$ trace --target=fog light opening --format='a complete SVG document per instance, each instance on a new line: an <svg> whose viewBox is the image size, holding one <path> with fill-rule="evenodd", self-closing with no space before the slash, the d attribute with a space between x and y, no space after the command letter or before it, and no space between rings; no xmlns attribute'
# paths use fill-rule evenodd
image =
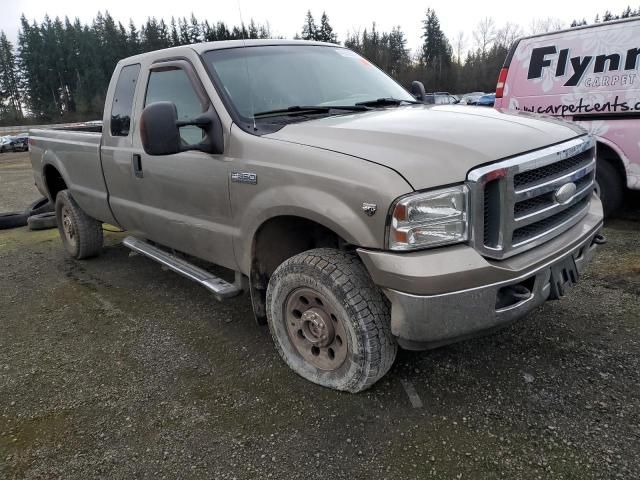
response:
<svg viewBox="0 0 640 480"><path fill-rule="evenodd" d="M498 290L496 301L496 310L499 310L511 307L527 300L532 296L532 292L535 281L535 275L518 284L505 286Z"/></svg>

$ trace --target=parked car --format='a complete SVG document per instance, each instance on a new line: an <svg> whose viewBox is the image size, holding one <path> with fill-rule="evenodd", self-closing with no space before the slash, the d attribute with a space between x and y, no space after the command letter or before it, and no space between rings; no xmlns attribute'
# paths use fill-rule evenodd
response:
<svg viewBox="0 0 640 480"><path fill-rule="evenodd" d="M490 94L486 94L480 97L475 103L475 105L480 106L488 106L493 107L494 105L496 96L494 92Z"/></svg>
<svg viewBox="0 0 640 480"><path fill-rule="evenodd" d="M456 97L452 95L447 92L435 92L433 93L427 93L424 99L424 103L429 104L443 105L446 104L455 104L459 102L459 101Z"/></svg>
<svg viewBox="0 0 640 480"><path fill-rule="evenodd" d="M277 350L285 362L302 377L326 387L356 392L371 386L391 368L399 345L409 349L431 348L485 333L520 318L549 299L561 298L579 277L601 242L602 208L594 192L595 143L579 126L464 106L424 105L381 71L351 50L329 43L276 40L251 40L202 43L145 53L118 62L106 95L102 132L35 129L31 132L30 154L37 188L54 201L62 245L74 259L84 259L101 253L104 221L131 232L123 241L126 246L201 284L223 300L248 289L258 323L268 323ZM193 257L230 269L236 282L225 281L194 262ZM424 85L413 84L422 101Z"/></svg>
<svg viewBox="0 0 640 480"><path fill-rule="evenodd" d="M496 108L522 111L555 116L576 122L596 137L598 156L597 180L606 215L615 212L622 203L625 187L640 191L640 77L638 70L640 66L640 18L622 19L523 38L515 43L507 57L498 79Z"/></svg>
<svg viewBox="0 0 640 480"><path fill-rule="evenodd" d="M460 103L463 104L471 105L475 105L479 98L486 94L483 92L471 92L473 93L464 94L460 100Z"/></svg>
<svg viewBox="0 0 640 480"><path fill-rule="evenodd" d="M0 153L11 151L13 152L24 151L28 150L28 137L18 136L5 136L0 138Z"/></svg>

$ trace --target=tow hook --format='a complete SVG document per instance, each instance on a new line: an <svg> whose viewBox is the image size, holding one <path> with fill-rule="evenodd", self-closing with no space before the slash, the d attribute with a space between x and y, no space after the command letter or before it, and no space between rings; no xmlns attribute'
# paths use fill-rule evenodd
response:
<svg viewBox="0 0 640 480"><path fill-rule="evenodd" d="M593 239L593 243L599 245L603 245L607 243L607 238L603 235L599 233L595 235Z"/></svg>

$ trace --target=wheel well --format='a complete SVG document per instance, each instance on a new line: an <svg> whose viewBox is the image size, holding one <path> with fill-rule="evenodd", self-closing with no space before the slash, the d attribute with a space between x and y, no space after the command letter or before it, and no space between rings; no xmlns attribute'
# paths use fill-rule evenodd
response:
<svg viewBox="0 0 640 480"><path fill-rule="evenodd" d="M626 171L623 163L618 153L612 148L608 145L601 142L597 142L597 157L598 161L605 161L612 165L624 181L626 178ZM626 180L622 183L626 185Z"/></svg>
<svg viewBox="0 0 640 480"><path fill-rule="evenodd" d="M279 216L267 220L256 232L252 246L252 259L250 277L251 296L255 315L258 323L266 323L266 291L270 277L279 265L289 258L295 255L310 249L323 247L336 248L344 248L346 242L333 231L318 223L301 217L291 216Z"/></svg>
<svg viewBox="0 0 640 480"><path fill-rule="evenodd" d="M55 202L56 197L59 192L68 188L62 176L56 168L51 165L46 165L44 169L44 174L45 184L48 192L51 198L52 202Z"/></svg>

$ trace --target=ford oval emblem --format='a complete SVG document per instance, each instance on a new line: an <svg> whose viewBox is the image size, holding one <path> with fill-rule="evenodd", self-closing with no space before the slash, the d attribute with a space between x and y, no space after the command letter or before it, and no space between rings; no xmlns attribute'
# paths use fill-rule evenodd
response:
<svg viewBox="0 0 640 480"><path fill-rule="evenodd" d="M565 184L558 188L554 193L554 199L561 205L565 204L570 201L576 192L577 188L575 183L571 182L566 184Z"/></svg>

